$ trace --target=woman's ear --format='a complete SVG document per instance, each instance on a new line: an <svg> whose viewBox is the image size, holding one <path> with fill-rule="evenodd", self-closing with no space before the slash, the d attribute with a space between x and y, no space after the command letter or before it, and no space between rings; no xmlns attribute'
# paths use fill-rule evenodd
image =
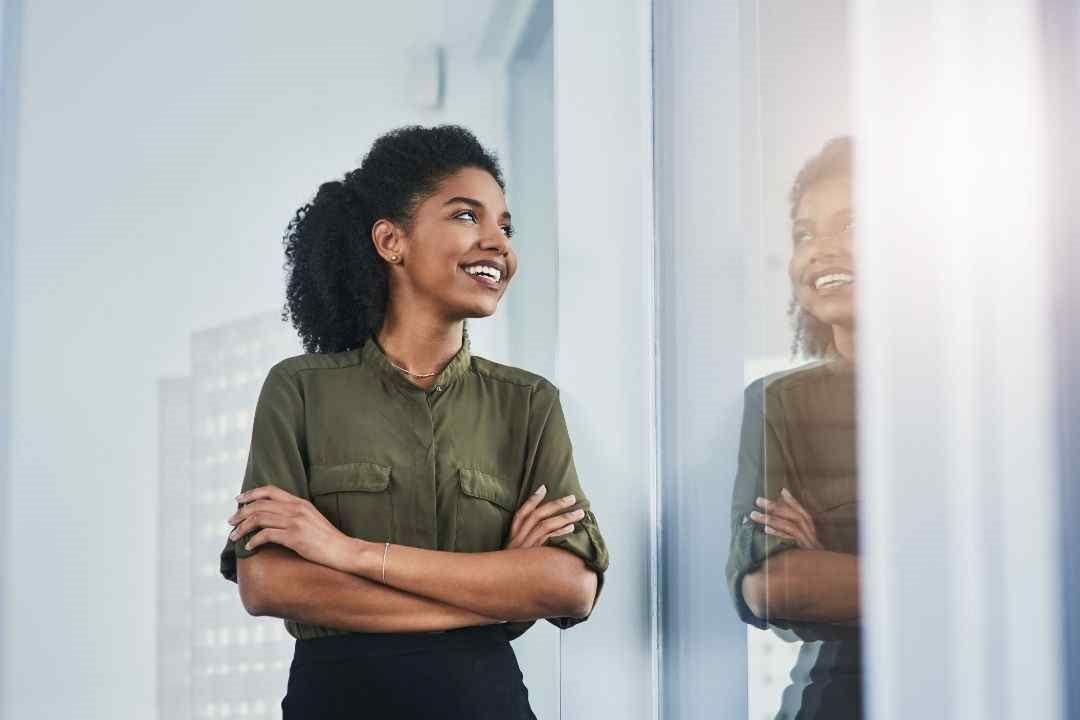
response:
<svg viewBox="0 0 1080 720"><path fill-rule="evenodd" d="M387 219L380 219L372 227L371 238L377 253L387 262L391 264L399 264L403 259L404 244L401 231L393 222Z"/></svg>

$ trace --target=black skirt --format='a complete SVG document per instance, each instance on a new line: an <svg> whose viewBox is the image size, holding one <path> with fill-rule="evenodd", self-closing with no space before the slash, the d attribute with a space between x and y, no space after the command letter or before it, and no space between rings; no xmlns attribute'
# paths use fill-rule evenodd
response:
<svg viewBox="0 0 1080 720"><path fill-rule="evenodd" d="M514 720L534 720L520 669L502 624L431 633L385 634L356 633L296 641L286 695L282 702L283 720L355 720L392 717L396 720L455 718Z"/></svg>

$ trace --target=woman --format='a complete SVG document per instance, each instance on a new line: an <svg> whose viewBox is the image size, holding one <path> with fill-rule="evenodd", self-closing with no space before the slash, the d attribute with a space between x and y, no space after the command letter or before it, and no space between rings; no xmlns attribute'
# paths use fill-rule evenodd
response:
<svg viewBox="0 0 1080 720"><path fill-rule="evenodd" d="M855 328L853 243L854 217L851 206L852 142L847 137L831 140L799 173L790 194L793 243L789 271L793 289L792 313L797 320L794 350L821 359L803 367L758 380L746 390L739 468L732 504L732 538L727 570L728 585L741 619L760 628L772 626L793 631L804 643L789 686L783 694L779 718L856 718L862 716L859 623L854 362Z"/></svg>
<svg viewBox="0 0 1080 720"><path fill-rule="evenodd" d="M517 268L502 177L496 161L464 128L402 128L378 138L358 169L320 187L313 200L297 212L286 233L287 310L309 354L285 359L270 370L257 403L251 447L234 527L221 558L224 577L238 582L242 603L251 614L281 617L297 641L283 708L285 718L532 718L526 691L510 642L541 617L567 628L590 615L608 563L607 549L577 478L557 390L543 378L470 355L464 320L493 314Z"/></svg>

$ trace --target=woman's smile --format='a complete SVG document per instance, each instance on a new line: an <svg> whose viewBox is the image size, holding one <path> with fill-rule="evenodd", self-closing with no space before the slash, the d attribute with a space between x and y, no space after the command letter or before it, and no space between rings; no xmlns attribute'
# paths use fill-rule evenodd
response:
<svg viewBox="0 0 1080 720"><path fill-rule="evenodd" d="M807 278L807 285L819 294L832 294L849 290L854 281L854 277L851 271L845 268L831 267L815 271Z"/></svg>
<svg viewBox="0 0 1080 720"><path fill-rule="evenodd" d="M460 268L475 282L485 288L492 290L500 290L503 286L503 278L506 273L506 264L497 260L485 260L474 263L464 264Z"/></svg>

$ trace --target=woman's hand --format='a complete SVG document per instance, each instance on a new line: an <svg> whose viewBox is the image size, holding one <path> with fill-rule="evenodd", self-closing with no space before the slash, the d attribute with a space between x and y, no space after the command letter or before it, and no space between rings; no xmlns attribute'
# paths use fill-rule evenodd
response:
<svg viewBox="0 0 1080 720"><path fill-rule="evenodd" d="M548 538L568 534L574 531L573 522L584 518L584 509L565 512L576 503L575 495L570 495L541 504L546 494L546 486L541 485L521 506L514 516L511 526L510 537L503 549L528 548L542 545Z"/></svg>
<svg viewBox="0 0 1080 720"><path fill-rule="evenodd" d="M253 531L258 530L246 545L246 549L254 549L265 543L273 543L289 548L307 560L342 571L348 571L356 554L355 540L340 531L308 501L293 495L276 486L263 486L241 494L237 499L243 506L227 520L235 527L229 537L235 541Z"/></svg>
<svg viewBox="0 0 1080 720"><path fill-rule="evenodd" d="M775 502L759 496L755 504L766 512L751 511L750 518L763 526L766 533L795 541L802 550L823 550L824 546L820 542L817 537L815 524L811 516L786 488L781 490L781 495Z"/></svg>

